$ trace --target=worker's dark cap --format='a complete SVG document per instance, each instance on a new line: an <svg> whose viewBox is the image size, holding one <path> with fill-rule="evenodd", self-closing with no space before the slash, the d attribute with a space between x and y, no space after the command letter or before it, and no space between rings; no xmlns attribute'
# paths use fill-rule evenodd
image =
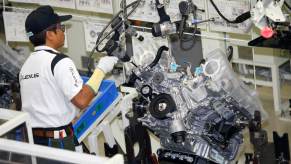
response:
<svg viewBox="0 0 291 164"><path fill-rule="evenodd" d="M53 8L50 6L40 6L29 14L26 19L25 23L25 27L27 34L28 37L30 37L41 32L49 27L53 25L61 22L66 21L72 18L72 15L66 15L60 16L54 12Z"/></svg>

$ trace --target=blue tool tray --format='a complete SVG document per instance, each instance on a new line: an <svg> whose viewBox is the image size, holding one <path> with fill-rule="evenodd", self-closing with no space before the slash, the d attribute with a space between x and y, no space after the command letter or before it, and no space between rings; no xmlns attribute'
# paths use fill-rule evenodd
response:
<svg viewBox="0 0 291 164"><path fill-rule="evenodd" d="M78 140L86 131L97 119L114 101L118 96L118 92L114 81L108 80L103 80L99 89L97 97L93 101L90 105L73 126L75 136L76 136ZM89 78L87 77L82 77L84 84Z"/></svg>

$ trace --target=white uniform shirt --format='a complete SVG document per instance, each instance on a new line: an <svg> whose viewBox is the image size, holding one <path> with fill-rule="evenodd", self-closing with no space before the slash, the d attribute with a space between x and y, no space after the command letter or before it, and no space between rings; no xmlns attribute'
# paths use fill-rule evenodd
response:
<svg viewBox="0 0 291 164"><path fill-rule="evenodd" d="M73 62L70 58L65 58L59 61L55 66L53 76L51 69L51 62L56 55L43 50L51 50L58 53L58 51L46 46L35 47L35 52L32 53L25 62L21 69L19 77L21 91L22 105L22 110L30 114L32 127L49 128L63 126L70 123L76 115L76 108L71 102L72 98L80 91L83 85L83 82Z"/></svg>

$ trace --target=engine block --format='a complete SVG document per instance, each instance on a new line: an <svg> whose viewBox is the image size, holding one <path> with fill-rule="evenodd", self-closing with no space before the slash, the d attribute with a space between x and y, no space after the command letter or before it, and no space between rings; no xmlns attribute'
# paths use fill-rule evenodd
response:
<svg viewBox="0 0 291 164"><path fill-rule="evenodd" d="M147 110L143 117L139 118L142 123L159 137L161 145L164 149L195 155L217 163L229 163L235 159L240 147L243 142L242 130L246 127L253 117L254 111L260 111L263 115L265 114L255 92L250 90L244 83L240 81L231 68L230 64L225 55L219 50L214 50L209 56L201 67L203 71L199 74L193 75L189 70L176 71L170 70L171 66L162 63L171 63L174 61L166 62L160 62L162 51L159 51L155 61L148 66L135 68L131 77L135 88L139 91L142 104ZM172 60L172 58L163 57L163 60Z"/></svg>

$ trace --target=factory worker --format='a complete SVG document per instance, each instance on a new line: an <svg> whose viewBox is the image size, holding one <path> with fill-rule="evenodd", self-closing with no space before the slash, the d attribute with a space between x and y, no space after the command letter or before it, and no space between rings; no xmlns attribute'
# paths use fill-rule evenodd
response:
<svg viewBox="0 0 291 164"><path fill-rule="evenodd" d="M21 69L19 78L21 90L22 106L22 110L29 113L32 127L34 140L35 144L46 145L48 146L62 148L70 150L74 150L74 135L72 127L72 121L76 115L75 107L81 109L85 109L93 98L97 93L101 82L105 75L112 70L118 59L114 57L107 56L100 59L98 64L88 82L84 84L72 60L67 56L58 51L64 44L65 36L65 27L62 23L72 18L71 14L60 16L54 12L53 8L49 6L40 6L29 14L25 22L25 28L30 41L34 45L34 50L25 62Z"/></svg>

